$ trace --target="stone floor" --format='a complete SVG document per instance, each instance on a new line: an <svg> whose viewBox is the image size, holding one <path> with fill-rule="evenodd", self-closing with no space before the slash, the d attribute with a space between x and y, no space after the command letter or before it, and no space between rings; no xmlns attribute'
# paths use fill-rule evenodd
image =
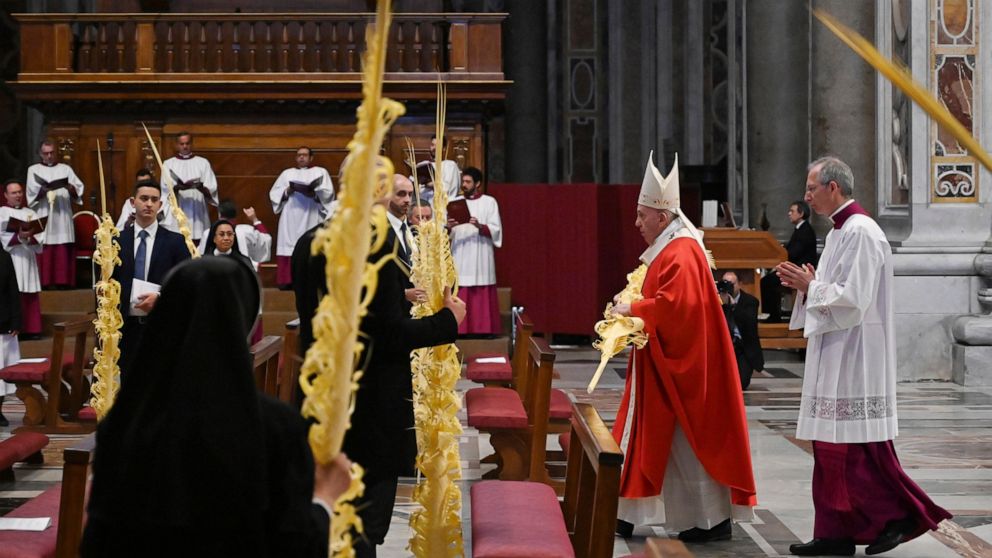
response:
<svg viewBox="0 0 992 558"><path fill-rule="evenodd" d="M884 555L903 558L992 557L992 388L966 388L950 383L917 383L899 385L900 437L895 441L903 467L939 504L954 513L954 519L943 523L939 532L929 533ZM788 544L811 538L814 519L809 489L813 462L809 445L793 438L801 384L802 364L794 353L768 352L765 372L757 376L745 394L759 502L754 523L734 525L733 540L690 548L699 557L759 557L787 555ZM561 377L555 385L569 392L577 400L593 403L607 422L614 419L623 383L619 374L608 371L594 395L586 395L584 388L598 361L598 354L587 348L563 347L558 350L556 368ZM60 479L60 450L73 438L54 437L43 467L18 466L15 483L0 483L0 516ZM461 439L465 500L466 550L472 548L468 530L468 486L492 466L480 464L480 456L491 452L487 437L468 427ZM379 557L409 557L405 549L409 535L410 495L415 479L402 480L389 537ZM631 540L615 539L615 557L642 551L646 536L669 536L662 528L639 528ZM17 427L24 407L8 399L2 409ZM623 360L616 359L613 368L622 372ZM470 389L472 383L462 380L459 390ZM0 438L8 436L10 428L0 429ZM549 440L549 448L557 448L557 441Z"/></svg>

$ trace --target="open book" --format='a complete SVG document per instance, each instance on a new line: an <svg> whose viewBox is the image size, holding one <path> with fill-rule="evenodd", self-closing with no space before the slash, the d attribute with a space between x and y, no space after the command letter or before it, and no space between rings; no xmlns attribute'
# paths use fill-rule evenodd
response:
<svg viewBox="0 0 992 558"><path fill-rule="evenodd" d="M200 189L203 185L202 181L198 178L187 180L189 181L184 181L175 174L175 172L170 169L170 174L173 180L175 191L180 191L190 189Z"/></svg>
<svg viewBox="0 0 992 558"><path fill-rule="evenodd" d="M319 176L309 183L294 181L290 181L289 188L293 191L304 195L308 197L314 197L316 188L322 185L323 176Z"/></svg>
<svg viewBox="0 0 992 558"><path fill-rule="evenodd" d="M457 225L468 223L471 217L471 214L466 199L462 198L450 202L447 206L447 217L451 220L455 220Z"/></svg>

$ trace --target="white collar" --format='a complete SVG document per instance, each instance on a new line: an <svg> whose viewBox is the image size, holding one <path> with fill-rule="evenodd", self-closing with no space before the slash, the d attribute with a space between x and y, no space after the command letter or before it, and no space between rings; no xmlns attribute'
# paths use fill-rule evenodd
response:
<svg viewBox="0 0 992 558"><path fill-rule="evenodd" d="M216 256L224 256L231 255L233 251L233 247L232 249L225 252L224 251L220 251L219 249L215 247L214 254Z"/></svg>
<svg viewBox="0 0 992 558"><path fill-rule="evenodd" d="M386 213L390 223L394 230L398 232L401 228L405 221L395 216L387 209Z"/></svg>
<svg viewBox="0 0 992 558"><path fill-rule="evenodd" d="M154 238L157 232L158 226L158 222L156 220L146 228L143 228L135 222L134 225L134 231L135 239L139 239L139 234L141 230L145 230L148 234L149 238Z"/></svg>
<svg viewBox="0 0 992 558"><path fill-rule="evenodd" d="M851 198L840 206L833 212L831 213L829 217L832 221L834 216L836 215L845 208L851 204L855 202L854 198Z"/></svg>
<svg viewBox="0 0 992 558"><path fill-rule="evenodd" d="M795 229L797 229L801 227L806 221L805 219L801 219L795 226Z"/></svg>
<svg viewBox="0 0 992 558"><path fill-rule="evenodd" d="M684 225L679 217L675 217L672 221L656 238L648 248L639 258L644 264L649 265L673 239L684 237L692 237L691 233Z"/></svg>

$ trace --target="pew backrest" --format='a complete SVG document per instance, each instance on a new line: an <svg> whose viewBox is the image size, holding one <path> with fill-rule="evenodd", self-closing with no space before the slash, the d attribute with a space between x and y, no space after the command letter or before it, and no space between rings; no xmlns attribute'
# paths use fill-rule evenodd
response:
<svg viewBox="0 0 992 558"><path fill-rule="evenodd" d="M525 374L516 385L528 417L528 425L531 431L531 442L528 478L533 481L542 481L545 477L545 458L550 396L555 356L546 339L538 337L530 337L526 350Z"/></svg>
<svg viewBox="0 0 992 558"><path fill-rule="evenodd" d="M282 338L278 336L266 336L250 348L253 359L253 367L256 384L259 390L273 397L277 397L277 386L280 350L282 350Z"/></svg>
<svg viewBox="0 0 992 558"><path fill-rule="evenodd" d="M83 531L86 496L90 469L95 447L95 433L83 438L63 451L64 460L62 485L58 515L59 519L55 558L73 558L77 557Z"/></svg>
<svg viewBox="0 0 992 558"><path fill-rule="evenodd" d="M612 556L617 515L620 475L623 455L612 434L593 406L585 403L573 403L564 499L562 505L566 526L570 534L576 558L607 558Z"/></svg>
<svg viewBox="0 0 992 558"><path fill-rule="evenodd" d="M286 329L283 337L282 366L279 373L278 390L278 396L281 401L293 405L295 401L300 369L304 358L300 355L299 334L299 317L286 323Z"/></svg>

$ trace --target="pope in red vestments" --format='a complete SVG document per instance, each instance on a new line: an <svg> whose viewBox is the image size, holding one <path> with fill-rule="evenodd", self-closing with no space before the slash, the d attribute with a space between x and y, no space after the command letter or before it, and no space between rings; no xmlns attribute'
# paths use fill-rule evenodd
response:
<svg viewBox="0 0 992 558"><path fill-rule="evenodd" d="M616 312L642 319L649 343L641 349L634 349L628 364L627 383L613 432L625 454L620 487L620 519L633 524L663 523L669 529L681 530L680 539L697 543L730 538L730 517L740 518L756 504L746 419L732 342L699 233L678 208L678 163L668 178L663 178L650 160L638 206L637 224L650 248L640 258L648 267L642 288L643 301L617 305Z"/></svg>

